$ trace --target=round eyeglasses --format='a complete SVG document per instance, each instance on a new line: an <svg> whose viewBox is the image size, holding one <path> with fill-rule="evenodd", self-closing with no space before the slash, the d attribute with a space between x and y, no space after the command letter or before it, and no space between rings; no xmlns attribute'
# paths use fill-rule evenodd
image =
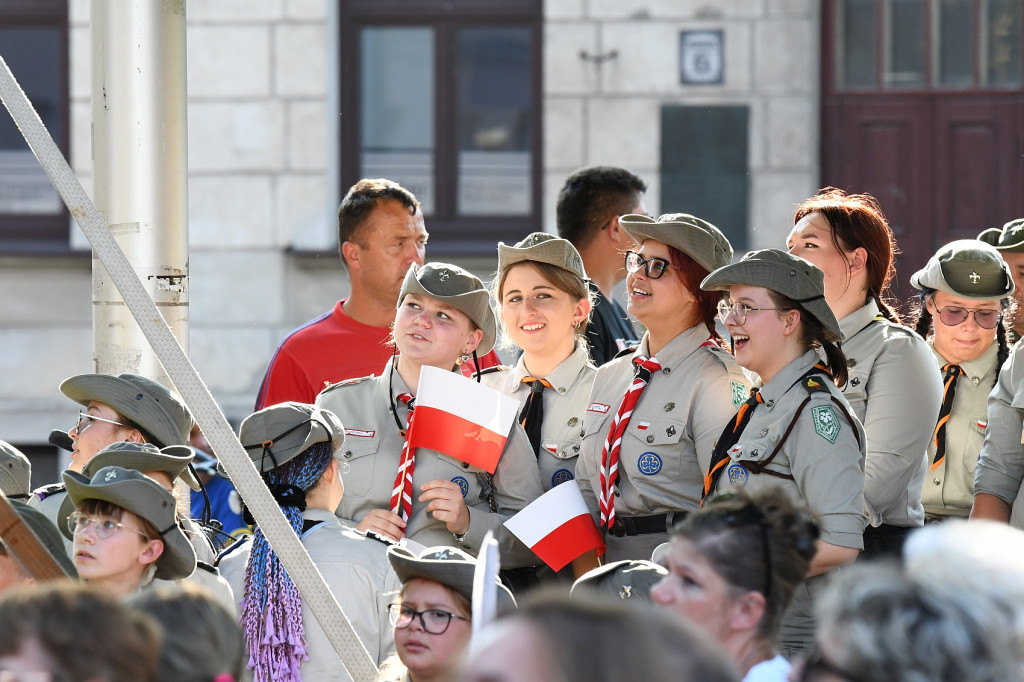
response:
<svg viewBox="0 0 1024 682"><path fill-rule="evenodd" d="M418 617L425 633L439 635L447 631L453 618L468 621L469 619L441 609L428 609L420 612L402 604L392 604L388 606L389 620L392 626L398 629L404 629L410 627L414 619Z"/></svg>
<svg viewBox="0 0 1024 682"><path fill-rule="evenodd" d="M659 279L666 271L670 267L674 267L668 260L658 257L645 258L633 251L627 251L625 255L625 268L630 273L636 273L643 267L644 273L649 279Z"/></svg>
<svg viewBox="0 0 1024 682"><path fill-rule="evenodd" d="M79 412L76 427L76 433L80 434L95 421L98 421L111 424L118 426L126 426L123 423L116 421L81 412Z"/></svg>
<svg viewBox="0 0 1024 682"><path fill-rule="evenodd" d="M980 327L986 329L995 329L1002 317L1002 311L990 309L970 309L959 306L946 306L937 310L939 319L945 326L957 326L965 322L969 315L973 314L975 323Z"/></svg>
<svg viewBox="0 0 1024 682"><path fill-rule="evenodd" d="M96 536L103 540L109 538L121 529L127 530L138 534L145 538L149 538L145 533L128 527L112 518L104 516L91 516L77 511L68 516L67 527L73 535L79 535L91 526Z"/></svg>
<svg viewBox="0 0 1024 682"><path fill-rule="evenodd" d="M755 308L738 301L731 303L723 299L718 302L717 307L719 320L725 323L728 316L731 314L739 325L743 325L746 321L748 312L766 311L770 310L777 311L787 311L791 308Z"/></svg>

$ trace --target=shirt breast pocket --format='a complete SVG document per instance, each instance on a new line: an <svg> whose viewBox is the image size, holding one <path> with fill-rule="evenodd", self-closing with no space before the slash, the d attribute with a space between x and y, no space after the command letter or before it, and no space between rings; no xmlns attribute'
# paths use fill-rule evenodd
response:
<svg viewBox="0 0 1024 682"><path fill-rule="evenodd" d="M863 414L864 410L864 405L867 400L867 386L869 375L867 371L854 368L850 368L848 382L842 391L843 395L850 404L856 414Z"/></svg>
<svg viewBox="0 0 1024 682"><path fill-rule="evenodd" d="M348 467L343 468L342 475L347 493L353 497L365 495L371 488L374 477L374 468L377 460L376 455L379 449L381 439L377 437L367 438L350 436L346 438L342 451L341 461Z"/></svg>
<svg viewBox="0 0 1024 682"><path fill-rule="evenodd" d="M471 505L480 500L482 488L480 482L481 478L486 478L487 473L484 469L442 453L437 453L437 478L448 480L458 485L467 504Z"/></svg>
<svg viewBox="0 0 1024 682"><path fill-rule="evenodd" d="M759 473L762 467L773 472L786 475L791 475L790 464L787 457L781 452L766 464L778 444L777 438L771 438L769 433L768 437L739 441L730 451L730 463L726 465L726 470L722 475L723 483L727 481L730 487L744 487L749 475L771 476Z"/></svg>
<svg viewBox="0 0 1024 682"><path fill-rule="evenodd" d="M683 448L681 442L685 433L685 425L680 421L668 419L645 420L637 418L628 425L620 454L620 466L629 473L632 478L657 476L663 480L674 480L679 476L684 456Z"/></svg>

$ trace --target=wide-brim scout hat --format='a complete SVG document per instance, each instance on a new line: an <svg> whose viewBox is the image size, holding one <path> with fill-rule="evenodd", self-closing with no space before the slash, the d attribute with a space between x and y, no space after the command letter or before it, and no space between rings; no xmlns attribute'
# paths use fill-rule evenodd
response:
<svg viewBox="0 0 1024 682"><path fill-rule="evenodd" d="M193 547L177 524L174 497L158 483L140 472L116 466L108 466L97 471L91 480L83 474L70 470L63 471L62 477L69 497L76 508L82 501L92 499L109 502L135 514L150 523L159 533L164 544L164 551L155 563L156 567L155 578L167 580L183 579L192 574L196 566L196 554ZM74 539L65 522L60 530L69 539Z"/></svg>
<svg viewBox="0 0 1024 682"><path fill-rule="evenodd" d="M434 298L465 313L475 325L483 331L483 336L476 352L481 355L488 353L493 348L496 334L496 320L489 304L490 296L480 279L460 267L446 263L432 262L419 267L415 263L411 265L403 282L398 301L400 306L406 295L411 293Z"/></svg>
<svg viewBox="0 0 1024 682"><path fill-rule="evenodd" d="M25 503L17 500L9 500L12 507L44 547L70 577L74 578L78 575L72 559L68 556L64 540L54 523L44 514L37 509L30 507Z"/></svg>
<svg viewBox="0 0 1024 682"><path fill-rule="evenodd" d="M622 215L619 219L619 225L638 243L651 239L667 244L685 253L709 272L729 264L732 260L734 252L730 242L719 229L710 223L689 214L679 213L662 215L655 219L645 215L633 214Z"/></svg>
<svg viewBox="0 0 1024 682"><path fill-rule="evenodd" d="M669 573L667 569L651 561L635 560L623 560L610 563L589 571L574 582L569 594L577 596L584 592L588 592L606 595L621 599L641 599L650 601L650 589Z"/></svg>
<svg viewBox="0 0 1024 682"><path fill-rule="evenodd" d="M0 440L0 490L9 497L14 496L27 496L31 491L31 466L27 457L19 450L5 441Z"/></svg>
<svg viewBox="0 0 1024 682"><path fill-rule="evenodd" d="M911 276L910 284L918 289L933 289L966 299L1001 299L1012 294L1015 287L1010 269L996 248L980 240L957 240L944 245L931 257L923 268Z"/></svg>
<svg viewBox="0 0 1024 682"><path fill-rule="evenodd" d="M187 466L193 460L195 452L190 446L173 445L159 450L155 445L146 443L116 442L102 449L83 466L82 473L87 479L91 479L95 473L104 468L114 466L132 470L145 474L155 471L165 472L173 482L179 476L194 490L200 490L199 483ZM76 504L66 495L61 503L57 519L65 519L75 510Z"/></svg>
<svg viewBox="0 0 1024 682"><path fill-rule="evenodd" d="M248 416L240 425L239 439L259 471L267 472L290 461L317 443L330 442L333 451L339 454L345 440L344 425L333 412L309 404L294 402L285 402L270 406Z"/></svg>
<svg viewBox="0 0 1024 682"><path fill-rule="evenodd" d="M451 588L471 602L473 598L473 587L476 562L473 556L457 548L449 547L435 547L425 548L418 556L406 547L398 545L389 547L387 551L388 558L399 580L404 584L413 578L421 578L433 581ZM497 583L497 606L499 614L516 609L516 602L511 592L502 583Z"/></svg>
<svg viewBox="0 0 1024 682"><path fill-rule="evenodd" d="M1002 228L989 228L978 235L978 239L989 244L998 250L1015 253L1024 253L1024 217L1006 222Z"/></svg>
<svg viewBox="0 0 1024 682"><path fill-rule="evenodd" d="M717 269L702 281L701 288L705 290L726 290L733 285L746 285L766 288L788 297L821 323L831 340L837 342L843 338L837 319L825 299L824 292L824 276L822 270L803 258L779 249L765 249L746 253L739 262Z"/></svg>
<svg viewBox="0 0 1024 682"><path fill-rule="evenodd" d="M568 241L544 232L534 232L513 246L506 245L502 242L498 242L498 275L513 265L522 262L537 262L549 264L568 271L586 282L587 277L583 261L577 249Z"/></svg>
<svg viewBox="0 0 1024 682"><path fill-rule="evenodd" d="M62 382L60 389L67 397L86 407L93 401L105 404L136 424L148 433L159 447L187 444L193 424L192 416L180 398L162 384L145 377L133 374L108 375L104 374L85 374L71 377Z"/></svg>

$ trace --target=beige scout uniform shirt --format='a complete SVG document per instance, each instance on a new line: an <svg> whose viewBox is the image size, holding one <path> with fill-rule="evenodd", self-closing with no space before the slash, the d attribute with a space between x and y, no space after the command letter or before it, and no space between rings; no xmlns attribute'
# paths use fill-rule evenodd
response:
<svg viewBox="0 0 1024 682"><path fill-rule="evenodd" d="M994 342L978 359L960 363L965 375L958 377L950 417L945 427L946 456L938 468L930 469L935 452L934 439L930 439L928 454L929 466L923 489L923 500L926 515L930 518L955 516L967 517L972 507L976 464L984 441L987 423L987 398L993 387L998 371L998 345ZM948 361L933 349L934 356L940 370Z"/></svg>
<svg viewBox="0 0 1024 682"><path fill-rule="evenodd" d="M829 391L808 393L799 379L819 361L815 351L809 351L785 367L759 391L765 402L755 408L739 440L730 452L731 461L718 480L716 490L740 487L752 491L775 487L782 488L795 503L808 507L818 520L821 540L837 546L862 549L866 517L864 513L864 481L865 439L862 425L854 416L852 425L833 402L832 397L846 403L839 390L826 376L820 374L821 384ZM782 653L790 657L807 650L813 641L816 625L814 602L826 582L825 574L808 579L798 586L781 625L778 639ZM810 395L811 399L797 418L796 424L781 448L767 468L775 472L792 475L793 481L764 474L751 474L744 462L759 462L768 458L791 423L799 405Z"/></svg>
<svg viewBox="0 0 1024 682"><path fill-rule="evenodd" d="M542 394L544 413L540 451L537 464L542 485L545 491L564 481L573 479L583 433L584 415L597 370L590 362L587 348L578 342L573 353L544 378L552 384L552 388L545 388ZM504 367L482 375L482 384L517 398L520 402L520 413L531 391L531 383L521 383L524 377L531 376L521 355L515 367Z"/></svg>
<svg viewBox="0 0 1024 682"><path fill-rule="evenodd" d="M371 658L378 667L394 650L393 631L389 623L387 608L402 586L386 558L387 544L366 537L354 530L345 526L330 512L318 509L308 509L303 512L303 519L318 523L300 536L302 542ZM303 680L344 681L351 680L329 640L304 599L302 617L309 659L300 665ZM246 569L252 545L251 537L247 537L221 555L218 566L232 587L237 599L237 609L240 614Z"/></svg>
<svg viewBox="0 0 1024 682"><path fill-rule="evenodd" d="M922 526L924 518L921 492L927 468L926 454L942 399L941 377L935 374L933 357L926 342L912 330L881 318L875 301L871 302L839 321L845 338L842 349L849 362L849 381L842 391L854 414L862 423L867 436L864 495L869 522L873 527L883 524L908 527Z"/></svg>
<svg viewBox="0 0 1024 682"><path fill-rule="evenodd" d="M709 341L708 329L700 324L678 335L655 356L663 368L656 372L637 403L622 439L618 468L618 492L614 502L617 515L628 517L698 509L702 493L703 475L710 463L714 445L729 419L748 397L749 381L730 354ZM631 355L620 357L599 368L584 419L584 435L576 472L581 491L594 517L599 521L600 470L603 446L612 421L634 376L633 357L650 353L646 333L638 349ZM655 546L667 540L667 533L632 538L607 535L608 561L623 559L649 559Z"/></svg>
<svg viewBox="0 0 1024 682"><path fill-rule="evenodd" d="M408 423L408 409L397 397L410 390L397 372L391 373L393 358L385 367L382 375L333 385L319 394L315 405L334 412L345 425L346 436L342 460L350 468L344 473L345 495L337 511L339 517L357 522L373 509L389 509L404 440L390 407L393 403L403 428ZM419 448L415 456L412 510L405 534L409 539L427 546L452 545L457 542L445 525L426 513L426 504L417 501L424 483L438 479L453 481L461 488L470 516L470 528L461 547L475 555L488 529L497 532L502 523L543 493L534 456L525 431L516 423L506 444L492 480L484 470L434 450ZM490 484L496 511L490 509L487 489ZM512 548L504 545L500 547L503 555ZM512 543L513 536L505 535Z"/></svg>
<svg viewBox="0 0 1024 682"><path fill-rule="evenodd" d="M1024 358L1024 344L1018 343L1001 369L997 383L988 398L987 409L988 424L975 475L974 494L985 493L998 497L1011 506L1010 525L1024 529L1024 495L1020 494L1022 481L1024 477L1024 432Z"/></svg>

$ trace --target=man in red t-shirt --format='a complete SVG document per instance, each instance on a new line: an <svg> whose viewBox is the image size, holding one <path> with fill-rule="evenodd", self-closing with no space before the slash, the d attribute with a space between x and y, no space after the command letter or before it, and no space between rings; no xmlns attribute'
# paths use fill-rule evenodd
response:
<svg viewBox="0 0 1024 682"><path fill-rule="evenodd" d="M352 294L336 304L332 310L306 323L292 332L282 341L270 362L255 405L255 411L283 401L313 403L317 395L327 384L379 373L393 351L387 344L403 279L411 263L423 264L428 236L419 203L413 194L396 183L385 179L362 179L351 188L339 207L339 242L341 258L350 276ZM481 368L498 364L497 356L492 352L480 359Z"/></svg>

